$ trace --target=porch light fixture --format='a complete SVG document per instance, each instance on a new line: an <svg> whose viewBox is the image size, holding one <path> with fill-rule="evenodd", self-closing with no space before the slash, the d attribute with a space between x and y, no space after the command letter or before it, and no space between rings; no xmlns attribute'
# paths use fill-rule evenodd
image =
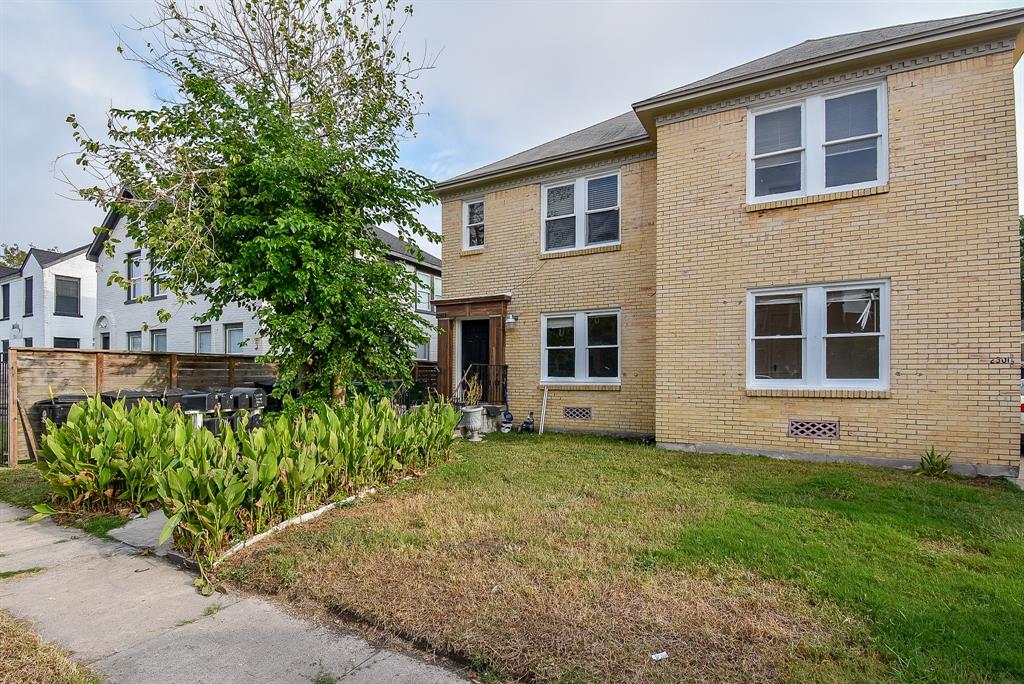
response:
<svg viewBox="0 0 1024 684"><path fill-rule="evenodd" d="M506 327L514 327L518 320L518 316L513 314L509 313L504 322Z"/></svg>

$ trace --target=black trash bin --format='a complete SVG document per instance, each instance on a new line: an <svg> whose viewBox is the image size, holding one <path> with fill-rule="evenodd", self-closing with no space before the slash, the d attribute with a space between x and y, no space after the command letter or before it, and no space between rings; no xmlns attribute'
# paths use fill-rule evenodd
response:
<svg viewBox="0 0 1024 684"><path fill-rule="evenodd" d="M39 407L42 418L52 420L57 427L65 424L69 413L72 407L77 403L88 400L88 395L61 394L49 399L44 400L37 403Z"/></svg>

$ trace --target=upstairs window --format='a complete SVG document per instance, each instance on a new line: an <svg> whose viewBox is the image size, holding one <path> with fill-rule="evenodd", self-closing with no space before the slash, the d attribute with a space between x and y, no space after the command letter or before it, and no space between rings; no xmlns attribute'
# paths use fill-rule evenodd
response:
<svg viewBox="0 0 1024 684"><path fill-rule="evenodd" d="M26 277L24 280L24 316L29 316L33 315L34 303L34 283L32 277Z"/></svg>
<svg viewBox="0 0 1024 684"><path fill-rule="evenodd" d="M163 285L167 272L151 261L150 262L150 281L151 297L154 298L165 296L165 291Z"/></svg>
<svg viewBox="0 0 1024 684"><path fill-rule="evenodd" d="M481 199L463 203L463 223L464 227L463 244L464 249L475 249L484 247L485 230L484 201Z"/></svg>
<svg viewBox="0 0 1024 684"><path fill-rule="evenodd" d="M2 313L1 319L8 319L10 316L10 284L3 284L0 288L0 308L0 313Z"/></svg>
<svg viewBox="0 0 1024 684"><path fill-rule="evenodd" d="M756 388L884 389L888 387L888 282L875 282L809 286L798 288L751 290L748 296L748 387Z"/></svg>
<svg viewBox="0 0 1024 684"><path fill-rule="evenodd" d="M798 102L750 112L748 136L748 202L753 203L884 185L888 171L886 90L884 83L851 91L812 96Z"/></svg>
<svg viewBox="0 0 1024 684"><path fill-rule="evenodd" d="M143 280L141 251L135 251L126 255L126 278L128 282L127 293L127 300L130 302L136 302L142 295L142 288Z"/></svg>
<svg viewBox="0 0 1024 684"><path fill-rule="evenodd" d="M616 244L620 238L620 175L616 172L590 178L582 178L569 182L549 185L542 188L542 251L549 252L568 250L604 244Z"/></svg>
<svg viewBox="0 0 1024 684"><path fill-rule="evenodd" d="M416 286L417 299L416 310L427 312L431 311L431 305L430 301L432 297L431 275L423 272L418 272Z"/></svg>
<svg viewBox="0 0 1024 684"><path fill-rule="evenodd" d="M55 315L68 316L80 316L80 279L63 276L55 276L55 304L54 311Z"/></svg>

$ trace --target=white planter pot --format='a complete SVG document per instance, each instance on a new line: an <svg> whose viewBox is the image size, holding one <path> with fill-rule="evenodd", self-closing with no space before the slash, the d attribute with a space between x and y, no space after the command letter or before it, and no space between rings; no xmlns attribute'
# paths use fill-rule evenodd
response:
<svg viewBox="0 0 1024 684"><path fill-rule="evenodd" d="M465 428L470 432L470 436L469 441L478 442L482 440L478 433L483 427L482 407L477 406L473 407L465 407L462 409L464 417Z"/></svg>

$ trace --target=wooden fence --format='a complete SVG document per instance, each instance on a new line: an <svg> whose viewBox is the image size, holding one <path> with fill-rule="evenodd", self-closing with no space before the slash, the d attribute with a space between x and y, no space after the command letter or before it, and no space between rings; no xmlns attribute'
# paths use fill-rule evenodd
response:
<svg viewBox="0 0 1024 684"><path fill-rule="evenodd" d="M271 379L277 375L275 367L256 362L253 356L112 351L108 350L76 350L37 348L11 348L7 355L6 429L7 449L6 465L16 465L21 460L31 459L42 430L41 410L37 403L58 394L94 394L99 392L131 389L158 390L169 387L192 388L237 386L252 385L254 380Z"/></svg>

